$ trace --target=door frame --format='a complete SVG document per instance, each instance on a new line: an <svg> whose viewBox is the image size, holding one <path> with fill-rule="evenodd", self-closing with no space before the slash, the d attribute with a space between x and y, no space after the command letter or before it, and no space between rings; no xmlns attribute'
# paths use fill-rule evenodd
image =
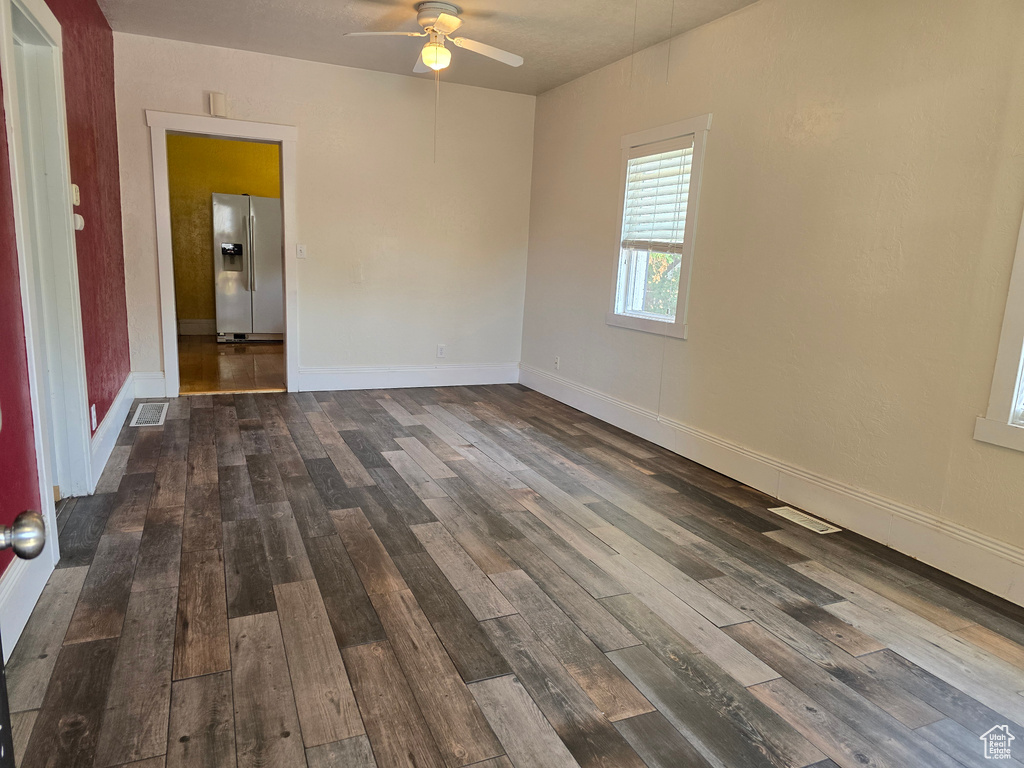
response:
<svg viewBox="0 0 1024 768"><path fill-rule="evenodd" d="M76 248L72 210L72 188L66 112L61 25L43 0L0 0L0 69L2 75L5 121L9 150L14 213L33 418L43 513L53 509L53 479L57 479L66 495L85 495L93 491L91 435ZM16 72L13 13L14 7L27 19L50 47L54 92L42 94L55 112L58 125L51 138L34 145L28 144L22 130L22 101ZM51 222L50 233L54 270L43 270L36 260L35 241L31 215L35 205L29 189L23 156L32 150L50 160L57 159L60 172L59 184L47 194L47 209L51 212L65 210L67 215ZM48 425L53 416L43 394L41 377L47 376L47 354L60 359L62 376L48 378L63 406L63 429L53 429L58 477L50 477ZM44 333L42 324L44 317L34 290L35 285L54 302L61 327L72 331L66 334Z"/></svg>
<svg viewBox="0 0 1024 768"><path fill-rule="evenodd" d="M55 473L45 494L52 497L52 485L60 485L62 497L84 495L93 491L90 413L78 276L78 267L72 211L72 197L60 25L43 1L9 0L4 5L4 91L10 90L9 141L19 255L24 257L22 275L30 287L22 302L28 304L24 319L32 332L33 359L40 410L39 420L44 436L43 462ZM33 68L29 75L37 78L32 99L47 114L33 115L15 69L16 39L27 31L32 35L30 56L22 59L24 66ZM30 169L24 158L48 168L51 164L59 170L34 197L28 181ZM19 31L12 17L15 8L32 29ZM52 264L44 265L39 254L47 252ZM36 127L35 120L41 120L47 128ZM27 135L23 127L23 117L29 124Z"/></svg>
<svg viewBox="0 0 1024 768"><path fill-rule="evenodd" d="M48 420L51 416L50 403L44 402L41 377L48 376L45 357L48 351L59 353L63 375L51 383L63 399L65 425L54 432L54 440L62 440L68 466L58 466L60 484L70 493L87 494L93 490L91 439L75 238L74 234L61 27L44 0L0 0L0 74L3 89L4 127L8 143L16 241L34 441L41 508L47 532L45 555L30 561L15 559L0 578L0 622L5 640L4 657L9 656L49 576L60 557L49 455ZM43 270L36 262L31 211L35 204L29 192L22 153L26 148L21 126L21 105L15 57L14 7L32 24L51 51L53 91L44 94L56 111L57 129L43 145L34 146L50 159L57 158L60 173L59 184L48 193L48 209L68 212L60 221L54 221L50 232L54 270ZM44 349L43 316L35 291L37 284L42 292L61 298L56 306L61 326L72 330L49 350Z"/></svg>
<svg viewBox="0 0 1024 768"><path fill-rule="evenodd" d="M211 137L277 143L280 147L284 279L286 387L289 391L298 391L298 341L297 271L295 261L297 238L296 199L297 127L291 126L236 120L211 116L182 114L147 110L146 116L151 132L161 325L165 387L167 397L178 397L180 390L180 377L178 353L167 149L167 134L193 134Z"/></svg>

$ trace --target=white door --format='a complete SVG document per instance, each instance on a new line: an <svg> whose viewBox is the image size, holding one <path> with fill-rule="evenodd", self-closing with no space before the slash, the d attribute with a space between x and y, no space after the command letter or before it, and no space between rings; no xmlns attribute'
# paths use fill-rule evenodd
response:
<svg viewBox="0 0 1024 768"><path fill-rule="evenodd" d="M15 68L17 104L17 132L12 157L21 185L19 199L23 229L23 243L27 247L32 297L31 316L37 380L41 402L40 419L44 434L44 458L58 496L82 495L91 491L90 428L86 387L77 270L68 187L69 177L62 81L58 66L60 49L27 9L14 2L11 7L11 33Z"/></svg>

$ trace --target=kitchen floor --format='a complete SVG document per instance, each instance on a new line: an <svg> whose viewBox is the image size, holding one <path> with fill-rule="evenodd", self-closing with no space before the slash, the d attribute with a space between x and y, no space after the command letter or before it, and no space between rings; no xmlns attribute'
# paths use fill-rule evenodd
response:
<svg viewBox="0 0 1024 768"><path fill-rule="evenodd" d="M237 392L272 392L285 390L284 342L218 343L216 336L179 336L178 340L180 380L180 393L185 394L199 394Z"/></svg>
<svg viewBox="0 0 1024 768"><path fill-rule="evenodd" d="M358 768L758 768L868 766L950 768L985 765L983 734L1009 732L1024 740L1024 610L847 531L820 536L768 512L778 501L519 385L433 389L198 396L173 399L162 427L124 428L95 496L79 499L60 525L61 559L6 667L19 766Z"/></svg>

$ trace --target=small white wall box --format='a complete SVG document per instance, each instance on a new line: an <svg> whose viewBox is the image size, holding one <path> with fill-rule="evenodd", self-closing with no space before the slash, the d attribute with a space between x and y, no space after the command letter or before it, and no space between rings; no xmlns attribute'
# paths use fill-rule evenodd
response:
<svg viewBox="0 0 1024 768"><path fill-rule="evenodd" d="M209 97L209 103L210 115L218 117L226 117L226 98L224 93L216 92L210 92Z"/></svg>

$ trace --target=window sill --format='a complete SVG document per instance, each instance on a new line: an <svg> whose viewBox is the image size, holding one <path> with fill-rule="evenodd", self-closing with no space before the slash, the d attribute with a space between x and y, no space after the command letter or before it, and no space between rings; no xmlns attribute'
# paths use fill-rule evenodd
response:
<svg viewBox="0 0 1024 768"><path fill-rule="evenodd" d="M974 433L974 439L980 441L1024 452L1024 427L980 417L976 420L976 427Z"/></svg>
<svg viewBox="0 0 1024 768"><path fill-rule="evenodd" d="M610 325L649 333L677 338L685 340L688 334L687 324L680 322L668 322L649 319L640 317L609 312L606 316L606 323Z"/></svg>

